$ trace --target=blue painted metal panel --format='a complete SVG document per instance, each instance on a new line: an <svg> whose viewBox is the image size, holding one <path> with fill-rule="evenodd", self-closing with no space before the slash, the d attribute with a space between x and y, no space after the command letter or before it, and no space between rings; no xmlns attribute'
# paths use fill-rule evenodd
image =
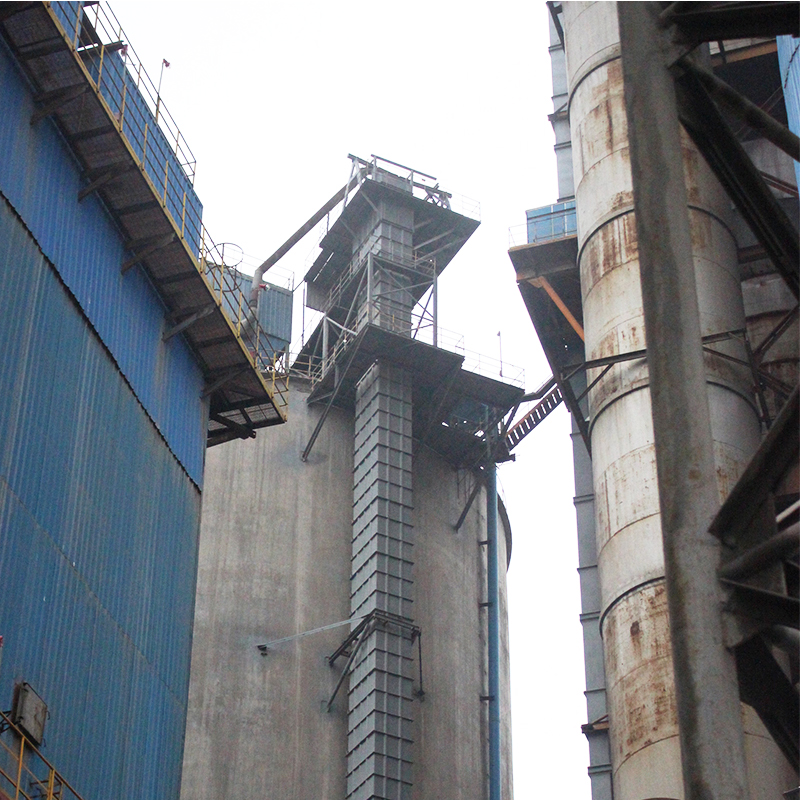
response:
<svg viewBox="0 0 800 800"><path fill-rule="evenodd" d="M69 2L57 2L52 4L52 9L66 31L75 32L76 36L73 42L77 37L77 24L80 11L84 2L76 2L72 0Z"/></svg>
<svg viewBox="0 0 800 800"><path fill-rule="evenodd" d="M280 351L287 351L291 342L293 294L290 290L262 281L263 288L259 293L258 318L261 329L260 345L263 350L262 357L269 361ZM252 285L252 278L230 267L227 272L232 285L238 289L237 294L223 293L223 307L234 324L246 317L247 311L247 303Z"/></svg>
<svg viewBox="0 0 800 800"><path fill-rule="evenodd" d="M263 289L258 293L258 321L264 334L261 343L265 350L262 355L269 360L274 356L277 351L288 350L292 337L292 306L293 298L292 291L262 280ZM231 269L231 273L235 274L235 284L241 294L241 301L237 296L236 301L246 305L253 282L252 277ZM246 312L246 306L234 306L232 297L223 293L223 303L228 314L235 324Z"/></svg>
<svg viewBox="0 0 800 800"><path fill-rule="evenodd" d="M781 77L788 119L789 127L794 133L800 135L800 39L790 36L777 36L778 54ZM800 186L800 164L794 162L797 185Z"/></svg>
<svg viewBox="0 0 800 800"><path fill-rule="evenodd" d="M4 107L0 119L0 190L22 217L47 257L55 266L175 454L198 485L202 483L208 404L198 400L205 387L201 371L182 337L174 337L165 343L161 341L165 325L163 305L143 272L137 267L123 276L119 268L127 256L120 235L99 200L92 195L79 204L76 196L82 185L77 165L50 119L31 127L30 119L35 107L29 90L4 44L0 41L0 94Z"/></svg>
<svg viewBox="0 0 800 800"><path fill-rule="evenodd" d="M266 288L259 293L259 319L262 327L273 341L280 341L287 349L291 340L293 293L287 289L266 283Z"/></svg>
<svg viewBox="0 0 800 800"><path fill-rule="evenodd" d="M0 678L0 702L8 709L14 681L28 680L50 708L44 753L88 800L106 797L178 799L187 695L201 494L167 446L80 309L11 207L0 197L0 283L7 297L0 319L0 497L0 569L4 582L0 598L0 630L5 642Z"/></svg>

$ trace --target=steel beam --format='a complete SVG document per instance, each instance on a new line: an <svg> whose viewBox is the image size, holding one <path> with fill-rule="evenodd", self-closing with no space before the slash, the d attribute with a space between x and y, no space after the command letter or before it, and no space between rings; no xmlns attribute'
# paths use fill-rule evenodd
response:
<svg viewBox="0 0 800 800"><path fill-rule="evenodd" d="M240 438L244 439L251 438L255 438L256 434L255 430L246 427L224 417L218 414L211 414L210 419L224 426L234 433Z"/></svg>
<svg viewBox="0 0 800 800"><path fill-rule="evenodd" d="M34 113L31 118L30 124L34 125L41 120L53 113L66 103L75 99L84 93L88 88L87 84L82 83L76 85L68 86L64 88L35 97L34 100L42 105Z"/></svg>
<svg viewBox="0 0 800 800"><path fill-rule="evenodd" d="M692 71L685 71L675 80L678 88L678 110L680 121L731 198L796 298L800 293L800 248L795 228L718 110L701 80Z"/></svg>
<svg viewBox="0 0 800 800"><path fill-rule="evenodd" d="M718 505L715 467L697 295L674 83L667 67L670 43L659 21L660 4L634 2L617 4L639 254L663 541L685 800L744 800L748 797L743 736L734 658L725 648L717 574L721 546L707 531Z"/></svg>
<svg viewBox="0 0 800 800"><path fill-rule="evenodd" d="M698 79L709 93L750 127L782 150L796 161L800 161L800 138L795 134L764 111L758 106L735 90L711 72L694 63L691 58L684 56L677 62L680 67Z"/></svg>
<svg viewBox="0 0 800 800"><path fill-rule="evenodd" d="M140 249L134 245L127 248L136 254L121 264L121 273L124 274L134 266L153 253L169 245L176 240L176 236L174 232L151 241Z"/></svg>
<svg viewBox="0 0 800 800"><path fill-rule="evenodd" d="M693 2L674 2L662 13L660 22L676 24L686 40L694 42L706 42L745 38L775 36L785 34L798 36L800 32L796 2L741 2L719 3Z"/></svg>
<svg viewBox="0 0 800 800"><path fill-rule="evenodd" d="M754 708L771 735L795 770L800 766L798 751L800 747L800 715L798 711L798 694L761 637L757 636L736 648L736 658L740 681L741 700Z"/></svg>
<svg viewBox="0 0 800 800"><path fill-rule="evenodd" d="M204 318L214 312L217 308L216 304L210 304L195 311L185 318L165 331L162 337L162 341L165 342L199 320Z"/></svg>
<svg viewBox="0 0 800 800"><path fill-rule="evenodd" d="M769 494L773 491L797 460L800 449L797 433L800 422L800 398L796 388L759 448L716 516L710 528L711 532L722 541L731 545L738 544L751 524L755 514Z"/></svg>

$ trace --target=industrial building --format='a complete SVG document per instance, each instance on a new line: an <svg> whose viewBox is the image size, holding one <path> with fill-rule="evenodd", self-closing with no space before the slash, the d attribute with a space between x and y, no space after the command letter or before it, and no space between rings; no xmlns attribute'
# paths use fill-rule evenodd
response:
<svg viewBox="0 0 800 800"><path fill-rule="evenodd" d="M350 180L250 279L204 229L191 150L108 5L91 2L0 3L0 272L7 297L0 318L0 571L0 798L250 798L512 800L506 573L512 550L511 527L496 488L495 467L563 401L572 417L592 800L757 800L798 796L798 139L800 108L797 5L792 3L550 3L558 202L526 213L525 240L509 250L520 291L554 376L531 394L443 337L438 324L439 277L480 224L432 176L384 159L351 157ZM304 282L305 312L313 323L292 355L292 293L263 280L284 252L323 219L326 232Z"/></svg>
<svg viewBox="0 0 800 800"><path fill-rule="evenodd" d="M495 463L509 456L500 425L523 396L523 387L477 371L468 354L446 348L437 321L438 278L479 224L473 213L456 213L450 196L430 176L383 159L352 157L352 174L344 189L334 196L335 213L305 280L306 305L316 313L315 324L290 369L292 415L287 425L258 441L233 443L209 452L202 530L192 672L182 797L195 799L233 795L306 798L512 798L505 567L511 554L511 531L494 480Z"/></svg>
<svg viewBox="0 0 800 800"><path fill-rule="evenodd" d="M259 323L259 311L238 313L237 287L201 223L202 207L193 189L194 158L110 9L95 3L4 2L0 8L0 275L4 296L0 326L0 565L4 586L0 602L0 798L178 798L181 771L206 447L285 421L285 388L274 365L281 349Z"/></svg>
<svg viewBox="0 0 800 800"><path fill-rule="evenodd" d="M796 797L798 784L798 371L798 139L797 90L798 15L796 3L617 3L549 2L559 202L527 212L525 239L509 249L519 288L551 367L557 391L539 411L540 420L563 399L572 415L585 662L589 769L593 800Z"/></svg>

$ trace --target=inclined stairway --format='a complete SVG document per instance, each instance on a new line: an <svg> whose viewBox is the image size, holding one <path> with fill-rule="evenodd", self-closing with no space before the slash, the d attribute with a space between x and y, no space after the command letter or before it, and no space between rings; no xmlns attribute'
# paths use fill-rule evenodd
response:
<svg viewBox="0 0 800 800"><path fill-rule="evenodd" d="M557 384L532 408L517 422L507 430L505 440L509 451L516 446L530 433L551 413L560 405L563 399L560 389Z"/></svg>

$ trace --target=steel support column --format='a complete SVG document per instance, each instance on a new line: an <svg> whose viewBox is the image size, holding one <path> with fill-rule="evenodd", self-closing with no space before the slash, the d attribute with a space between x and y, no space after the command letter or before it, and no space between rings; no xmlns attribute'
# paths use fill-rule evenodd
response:
<svg viewBox="0 0 800 800"><path fill-rule="evenodd" d="M488 648L489 732L489 800L501 800L500 698L499 665L499 584L496 465L492 460L486 465L487 485L487 558Z"/></svg>
<svg viewBox="0 0 800 800"><path fill-rule="evenodd" d="M720 555L718 542L707 532L718 503L700 324L674 84L666 65L668 43L658 21L660 4L618 3L618 14L644 310L668 600L685 796L686 800L743 800L747 796L743 738L735 662L724 646L720 598L716 578Z"/></svg>

